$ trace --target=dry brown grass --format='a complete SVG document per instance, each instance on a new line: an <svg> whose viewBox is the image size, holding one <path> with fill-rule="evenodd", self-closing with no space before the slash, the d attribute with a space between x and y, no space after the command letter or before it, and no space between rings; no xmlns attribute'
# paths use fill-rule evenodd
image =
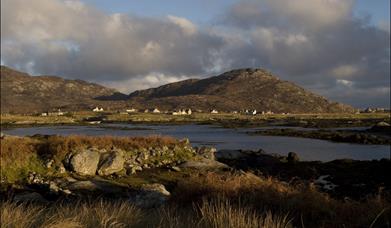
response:
<svg viewBox="0 0 391 228"><path fill-rule="evenodd" d="M365 199L358 201L348 200L347 202L330 198L327 194L317 191L314 186L304 184L295 186L292 186L272 178L260 178L251 174L222 175L214 173L208 173L203 176L193 176L181 181L173 193L173 204L185 205L194 202L198 204L206 199L211 200L222 197L228 200L231 205L235 205L242 209L249 210L254 210L260 212L270 211L279 214L289 214L294 218L293 223L299 225L304 224L309 227L332 227L344 225L356 227L357 226L369 226L376 218L380 214L382 215L377 219L377 223L386 224L391 222L390 202L380 195L376 196L369 196Z"/></svg>
<svg viewBox="0 0 391 228"><path fill-rule="evenodd" d="M71 152L75 149L82 147L94 147L100 149L110 149L114 147L128 151L135 149L154 147L160 147L165 146L172 147L180 143L179 141L171 137L160 136L138 137L124 137L102 136L96 136L94 137L90 136L72 135L70 136L52 136L48 137L45 143L41 149L41 153L50 154L59 159L63 159L65 155Z"/></svg>
<svg viewBox="0 0 391 228"><path fill-rule="evenodd" d="M69 227L131 227L139 223L143 215L141 210L130 204L125 202L95 201L97 202L75 202L75 204L65 204L59 203L46 207L38 205L31 205L21 204L17 205L16 203L6 202L1 205L1 227L22 227L43 227L52 228L56 227L60 228Z"/></svg>
<svg viewBox="0 0 391 228"><path fill-rule="evenodd" d="M42 163L38 158L37 149L37 145L39 145L39 140L28 138L12 137L8 137L4 139L1 139L0 160L1 165L0 166L1 177L6 179L12 182L18 179L22 176L25 176L31 170L38 172L43 172L43 167Z"/></svg>
<svg viewBox="0 0 391 228"><path fill-rule="evenodd" d="M16 204L10 202L6 202L1 205L1 223L3 228L42 227L48 228L103 227L186 227L190 228L194 227L227 228L256 228L260 227L271 228L275 228L292 227L287 216L276 216L269 212L258 214L254 211L243 208L238 208L225 199L218 199L213 201L203 201L200 205L196 205L192 208L177 208L170 206L154 209L140 209L125 201L113 202L106 201L88 202L77 202L71 205L64 205L59 203L45 207L37 205Z"/></svg>
<svg viewBox="0 0 391 228"><path fill-rule="evenodd" d="M390 202L379 196L360 201L344 201L333 199L309 186L291 186L271 178L264 179L248 174L209 173L204 175L195 175L180 181L173 191L171 199L164 207L155 209L139 209L127 201L100 201L79 201L71 203L53 203L45 207L22 204L18 206L14 203L7 202L1 205L2 223L6 227L162 227L209 227L213 228L238 227L271 227L275 228L282 227L369 227L372 223L374 227L386 227L391 221ZM24 218L22 223L14 222Z"/></svg>

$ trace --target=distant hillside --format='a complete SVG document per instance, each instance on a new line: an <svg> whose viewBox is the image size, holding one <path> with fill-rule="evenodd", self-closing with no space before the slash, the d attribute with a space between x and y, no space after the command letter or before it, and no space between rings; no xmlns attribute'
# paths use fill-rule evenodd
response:
<svg viewBox="0 0 391 228"><path fill-rule="evenodd" d="M330 102L325 98L310 92L290 82L280 80L263 69L242 69L229 71L218 76L202 79L191 79L165 85L155 88L137 91L129 95L125 95L114 90L100 85L79 80L68 80L53 76L32 76L1 65L1 113L37 113L45 111L50 111L60 108L64 110L88 110L95 106L99 105L112 110L123 110L130 107L134 107L140 109L157 107L162 110L172 110L182 108L207 111L214 109L221 111L238 111L248 109L255 109L259 111L272 111L276 113L288 112L293 113L318 113L341 112L354 112L352 107L338 103Z"/></svg>
<svg viewBox="0 0 391 228"><path fill-rule="evenodd" d="M188 108L206 110L214 109L226 111L251 109L255 109L259 111L272 111L276 113L286 112L293 113L315 113L354 112L353 108L349 106L329 101L325 98L308 91L290 82L281 80L264 70L260 69L237 69L221 74L221 75L200 80L196 79L192 79L169 84L156 88L133 92L128 96L131 103L143 104L144 107L158 107L162 109L169 109Z"/></svg>
<svg viewBox="0 0 391 228"><path fill-rule="evenodd" d="M95 105L100 104L101 103L93 98L100 96L109 96L115 94L116 90L107 88L100 85L79 80L68 80L53 76L32 76L9 68L1 65L1 113L31 113L47 111L51 111L60 108L71 110L78 110L82 109L86 110Z"/></svg>

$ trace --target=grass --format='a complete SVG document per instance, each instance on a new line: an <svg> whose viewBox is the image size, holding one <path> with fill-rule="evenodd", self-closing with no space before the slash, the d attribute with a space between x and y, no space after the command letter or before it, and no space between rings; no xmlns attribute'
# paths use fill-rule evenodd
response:
<svg viewBox="0 0 391 228"><path fill-rule="evenodd" d="M229 227L235 228L260 227L352 227L386 227L391 221L390 202L385 196L379 195L367 198L360 201L345 201L332 199L326 194L318 192L315 188L304 184L295 186L284 183L272 178L261 178L248 173L210 173L194 172L193 174L178 181L176 186L171 189L172 197L164 206L152 209L137 208L128 201L119 199L106 199L59 201L43 205L35 204L18 204L8 201L2 203L0 207L2 227L187 227L191 228L200 227L222 228Z"/></svg>
<svg viewBox="0 0 391 228"><path fill-rule="evenodd" d="M6 228L10 227L14 228L37 227L65 228L70 227L164 227L202 227L225 228L229 227L236 228L251 228L266 227L275 228L292 227L287 215L281 216L277 216L267 212L258 215L253 211L235 207L225 200L205 201L191 208L180 209L170 206L149 210L137 208L127 201L121 201L113 202L100 200L92 202L81 201L71 204L65 204L60 202L50 206L19 204L8 202L1 203L1 219L2 227Z"/></svg>
<svg viewBox="0 0 391 228"><path fill-rule="evenodd" d="M241 174L223 175L215 173L206 173L208 174L194 175L179 182L173 193L174 204L185 205L192 203L198 204L206 199L211 200L217 199L221 197L228 200L231 205L251 211L255 211L261 214L267 212L279 215L290 215L293 224L298 225L304 224L309 227L334 227L344 225L347 227L368 226L376 219L378 224L386 224L391 222L390 199L387 195L368 196L368 197L359 201L350 200L346 201L337 200L324 193L318 191L313 185L304 183L296 185L290 185L273 178L260 178L252 174Z"/></svg>
<svg viewBox="0 0 391 228"><path fill-rule="evenodd" d="M297 120L320 119L326 120L339 119L351 119L355 120L376 119L390 119L390 113L366 113L354 114L344 113L304 114L289 114L285 115L281 114L255 115L257 116L229 113L220 113L216 114L204 113L194 113L191 115L181 115L175 116L170 114L158 113L145 113L119 114L115 112L96 113L92 112L73 112L65 116L47 116L7 114L1 114L1 126L26 125L62 124L70 124L83 123L83 120L89 117L94 117L99 115L103 115L111 122L128 122L141 123L145 122L152 123L184 123L230 121L228 120L243 121L248 121L252 122L270 120Z"/></svg>

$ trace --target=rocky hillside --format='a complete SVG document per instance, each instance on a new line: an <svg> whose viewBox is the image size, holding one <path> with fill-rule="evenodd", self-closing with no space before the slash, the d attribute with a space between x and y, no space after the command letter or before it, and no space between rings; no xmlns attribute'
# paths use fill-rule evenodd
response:
<svg viewBox="0 0 391 228"><path fill-rule="evenodd" d="M31 76L25 73L20 72L1 65L1 113L31 113L47 111L51 111L59 108L71 110L78 109L88 109L100 103L93 98L100 96L108 96L116 93L116 91L97 84L90 83L80 80L68 80L53 76Z"/></svg>
<svg viewBox="0 0 391 228"><path fill-rule="evenodd" d="M355 110L352 107L338 103L328 101L327 99L304 89L290 82L284 81L279 79L263 69L241 69L229 71L218 76L200 80L192 79L169 84L156 88L139 91L137 91L129 95L129 99L134 103L144 104L144 106L154 107L158 107L162 109L169 109L188 108L206 110L214 109L226 111L253 109L260 111L271 111L277 113L287 112L292 113L318 113L351 112Z"/></svg>
<svg viewBox="0 0 391 228"><path fill-rule="evenodd" d="M88 110L97 105L102 106L107 110L123 110L128 107L134 107L140 109L147 109L156 107L162 110L171 110L183 108L190 108L197 110L207 111L214 109L221 111L239 111L247 109L255 109L259 112L266 111L271 111L275 113L323 113L354 112L352 107L338 103L330 102L325 98L310 92L290 82L281 80L264 70L260 69L240 69L227 72L220 75L204 79L191 79L165 85L155 88L133 92L128 96L103 86L79 80L68 80L53 76L33 76L1 66L1 113L36 113L55 110L59 108L66 110Z"/></svg>

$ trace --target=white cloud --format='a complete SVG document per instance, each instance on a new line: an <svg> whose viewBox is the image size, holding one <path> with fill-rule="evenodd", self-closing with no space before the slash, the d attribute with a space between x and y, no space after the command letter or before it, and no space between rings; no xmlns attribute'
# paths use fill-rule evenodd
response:
<svg viewBox="0 0 391 228"><path fill-rule="evenodd" d="M197 32L197 28L195 24L194 24L190 21L185 18L175 16L171 15L168 15L167 18L173 23L179 26L183 29L184 33L188 35L192 35L196 33Z"/></svg>
<svg viewBox="0 0 391 228"><path fill-rule="evenodd" d="M189 79L191 77L187 76L173 76L162 74L163 73L151 72L153 73L147 75L129 79L120 81L106 81L101 84L103 84L107 86L112 88L116 88L119 91L127 94L136 90L140 90L145 89L157 87L164 84L176 82L183 80Z"/></svg>
<svg viewBox="0 0 391 228"><path fill-rule="evenodd" d="M337 77L340 78L348 78L353 76L359 72L359 68L355 66L351 65L341 65L333 69L332 70L332 74Z"/></svg>
<svg viewBox="0 0 391 228"><path fill-rule="evenodd" d="M351 81L342 79L338 79L337 81L337 85L338 84L348 87L352 87L354 83Z"/></svg>

